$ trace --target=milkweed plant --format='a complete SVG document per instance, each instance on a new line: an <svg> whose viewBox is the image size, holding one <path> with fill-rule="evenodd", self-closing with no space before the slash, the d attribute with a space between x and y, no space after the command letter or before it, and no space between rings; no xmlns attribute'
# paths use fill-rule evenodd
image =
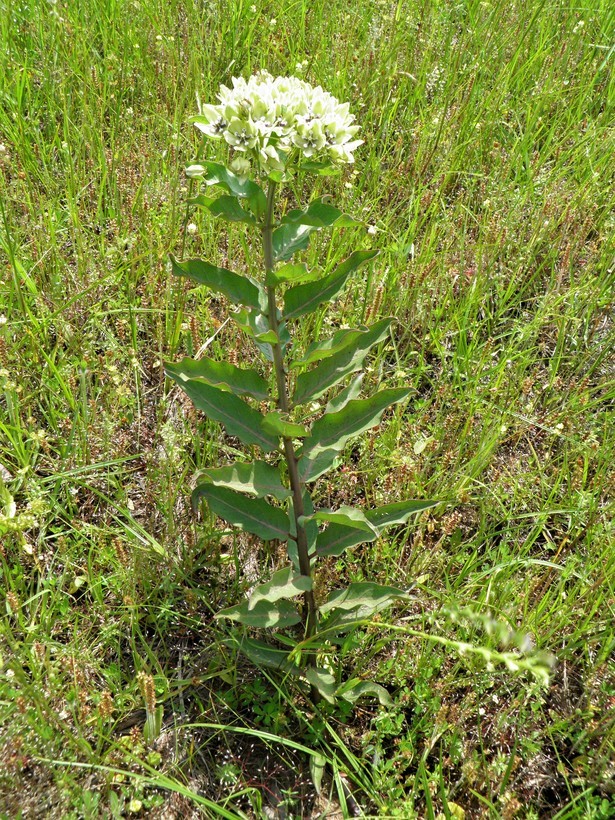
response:
<svg viewBox="0 0 615 820"><path fill-rule="evenodd" d="M372 682L358 679L342 682L328 668L325 651L350 630L397 600L408 598L403 590L370 582L353 583L331 592L323 603L314 595L314 571L318 560L376 540L388 526L404 524L412 516L435 505L433 501L405 500L368 510L347 506L330 509L316 505L311 494L315 481L339 464L345 446L352 438L379 424L386 409L404 402L411 391L407 387L382 389L369 397L362 397L362 370L370 349L388 339L393 318L384 318L371 325L337 331L300 349L297 328L303 318L320 310L343 289L351 274L374 260L376 250L356 250L333 269L310 268L296 256L307 248L312 232L360 225L323 196L280 214L279 194L285 183L302 173L327 175L354 161L354 151L363 143L349 106L322 89L294 77L275 77L263 71L246 80L233 78L232 88L221 86L217 104L205 104L192 122L206 137L227 143L230 165L203 160L189 166L186 175L203 183L203 191L188 202L227 222L244 223L260 242L260 262L250 259L250 275L232 271L201 259L171 260L173 271L225 296L234 306L229 316L257 348L267 368L261 371L206 357L165 364L166 374L182 388L196 407L261 456L203 470L192 495L195 506L204 498L211 511L231 525L262 539L286 544L287 562L265 582L255 587L247 599L218 613L217 617L241 624L238 640L241 650L258 665L272 667L308 680L313 696L333 702L340 697L352 702L365 693L387 700L386 690ZM273 631L274 643L253 637L255 629Z"/></svg>

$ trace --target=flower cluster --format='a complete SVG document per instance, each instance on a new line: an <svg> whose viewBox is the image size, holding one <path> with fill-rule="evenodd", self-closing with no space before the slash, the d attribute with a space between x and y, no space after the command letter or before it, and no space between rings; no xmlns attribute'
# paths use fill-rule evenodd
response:
<svg viewBox="0 0 615 820"><path fill-rule="evenodd" d="M349 105L341 103L329 93L295 77L273 77L265 71L246 79L233 77L231 89L222 84L218 97L219 105L203 105L199 116L194 118L195 126L211 138L224 139L238 154L231 166L238 174L247 176L253 164L262 172L283 171L299 156L317 160L327 160L334 164L353 163L353 152L363 141L353 139L360 127L352 124L355 117L349 113Z"/></svg>

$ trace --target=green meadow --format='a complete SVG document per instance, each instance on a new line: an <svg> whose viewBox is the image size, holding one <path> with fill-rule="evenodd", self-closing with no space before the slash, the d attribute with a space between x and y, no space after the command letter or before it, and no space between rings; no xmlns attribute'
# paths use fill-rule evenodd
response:
<svg viewBox="0 0 615 820"><path fill-rule="evenodd" d="M458 0L254 0L0 0L0 782L1 818L425 818L429 820L609 818L615 816L615 566L613 405L615 397L615 79L615 8L606 0ZM350 103L365 142L339 176L300 178L285 189L285 209L326 194L363 224L316 236L302 260L333 265L356 248L380 250L378 257L355 275L334 303L302 325L295 344L306 347L318 333L394 317L391 339L368 358L365 385L412 388L408 403L389 411L379 427L345 448L342 467L317 481L314 498L325 507L374 507L410 497L441 502L373 542L319 563L315 594L367 579L409 590L411 599L371 618L332 649L328 662L339 679L366 678L386 688L393 703L313 704L301 682L260 668L235 650L230 622L213 618L285 563L280 549L231 528L190 499L197 471L242 457L246 448L198 411L164 374L163 363L201 354L242 363L255 353L230 320L225 299L172 274L168 256L199 257L244 272L259 266L245 226L221 223L186 204L197 189L184 170L198 155L223 162L223 144L201 141L189 118L233 78L264 69L274 75L296 75ZM510 660L512 633L526 656L552 658L548 682ZM159 723L152 735L144 706L154 698Z"/></svg>

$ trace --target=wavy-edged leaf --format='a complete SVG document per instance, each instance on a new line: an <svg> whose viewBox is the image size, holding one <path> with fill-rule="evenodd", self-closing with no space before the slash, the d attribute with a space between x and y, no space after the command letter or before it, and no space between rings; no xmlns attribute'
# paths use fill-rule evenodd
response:
<svg viewBox="0 0 615 820"><path fill-rule="evenodd" d="M250 600L222 610L216 614L215 618L225 618L239 622L246 626L258 628L284 628L300 623L301 619L294 605L288 601L282 600L275 603L260 599L254 606L250 606Z"/></svg>
<svg viewBox="0 0 615 820"><path fill-rule="evenodd" d="M273 361L273 354L271 345L279 342L283 352L290 341L290 335L285 324L281 322L278 328L279 336L270 328L268 317L260 311L241 308L231 313L231 318L244 333L254 340L257 347L268 361Z"/></svg>
<svg viewBox="0 0 615 820"><path fill-rule="evenodd" d="M236 462L227 466L205 469L199 475L199 479L205 478L204 482L198 484L192 493L193 507L202 496L202 487L211 484L262 498L270 495L281 502L292 495L291 490L282 483L278 468L259 460L251 462Z"/></svg>
<svg viewBox="0 0 615 820"><path fill-rule="evenodd" d="M245 531L255 534L263 540L287 540L289 536L288 518L285 511L280 508L275 507L260 498L252 498L224 487L211 485L202 486L201 495L205 498L211 510L217 515L229 523Z"/></svg>
<svg viewBox="0 0 615 820"><path fill-rule="evenodd" d="M297 318L307 313L313 312L320 304L333 298L341 290L350 274L364 264L372 259L378 254L378 250L366 250L362 251L355 251L330 274L322 279L290 288L284 295L284 308L283 313L286 320Z"/></svg>
<svg viewBox="0 0 615 820"><path fill-rule="evenodd" d="M252 209L259 218L266 213L267 202L265 193L256 183L251 180L239 177L229 170L222 164L209 161L200 163L191 165L186 170L187 175L192 178L197 177L203 179L208 186L218 185L234 196L247 199Z"/></svg>
<svg viewBox="0 0 615 820"><path fill-rule="evenodd" d="M336 681L333 675L327 670L316 667L308 666L303 673L308 681L320 694L325 700L332 704L335 704L335 694L337 687Z"/></svg>
<svg viewBox="0 0 615 820"><path fill-rule="evenodd" d="M250 608L256 605L259 601L263 600L272 603L276 602L282 599L289 599L301 594L312 589L313 582L311 577L295 573L294 567L286 567L275 572L269 581L256 587L253 591L248 601Z"/></svg>
<svg viewBox="0 0 615 820"><path fill-rule="evenodd" d="M201 380L211 385L233 393L238 396L249 395L260 401L267 401L270 397L267 381L258 374L255 370L240 368L230 363L214 360L206 357L196 360L185 358L179 362L165 365L169 371L174 373L173 377L178 383L190 380Z"/></svg>
<svg viewBox="0 0 615 820"><path fill-rule="evenodd" d="M177 275L190 278L194 281L222 294L235 304L251 307L261 310L266 302L266 296L262 288L248 278L227 269L218 267L201 259L190 259L179 262L174 256L170 255L173 272Z"/></svg>
<svg viewBox="0 0 615 820"><path fill-rule="evenodd" d="M313 226L318 228L345 227L355 226L362 223L327 202L325 196L312 201L305 210L295 209L288 212L281 220L282 223L293 223Z"/></svg>
<svg viewBox="0 0 615 820"><path fill-rule="evenodd" d="M368 328L363 327L359 329L343 329L338 331L331 337L319 342L315 342L310 345L302 357L293 361L290 366L293 368L302 368L321 360L328 358L341 351L354 345L364 334Z"/></svg>
<svg viewBox="0 0 615 820"><path fill-rule="evenodd" d="M266 285L273 286L288 282L292 282L296 284L301 282L312 281L321 277L321 273L317 268L309 270L304 263L287 263L274 270L268 272L266 276Z"/></svg>
<svg viewBox="0 0 615 820"><path fill-rule="evenodd" d="M309 431L304 425L288 421L280 411L272 411L264 416L263 421L263 429L274 435L287 438L301 438L309 435Z"/></svg>
<svg viewBox="0 0 615 820"><path fill-rule="evenodd" d="M330 399L326 406L325 411L328 414L337 412L341 410L351 401L355 399L360 395L364 373L360 373L342 390L335 396Z"/></svg>
<svg viewBox="0 0 615 820"><path fill-rule="evenodd" d="M283 224L274 230L272 236L274 259L276 262L290 259L297 251L306 249L308 247L310 234L318 229L311 226L298 224Z"/></svg>
<svg viewBox="0 0 615 820"><path fill-rule="evenodd" d="M334 523L330 524L327 529L318 533L316 548L316 554L323 556L339 556L348 548L372 541L388 527L394 525L403 524L413 515L436 506L439 502L435 501L413 500L407 500L390 504L371 510L365 511L365 517L372 524L377 534L366 534L364 530L353 526L349 527Z"/></svg>
<svg viewBox="0 0 615 820"><path fill-rule="evenodd" d="M371 582L356 582L343 589L335 590L329 595L327 602L318 608L323 615L330 613L335 616L337 612L351 612L355 620L366 618L390 605L396 599L410 598L407 594L398 588L378 584ZM330 625L328 618L326 626Z"/></svg>
<svg viewBox="0 0 615 820"><path fill-rule="evenodd" d="M282 671L289 674L299 675L300 671L296 665L288 660L288 651L279 649L259 640L242 636L241 640L225 640L224 643L232 648L235 647L245 654L255 665Z"/></svg>
<svg viewBox="0 0 615 820"><path fill-rule="evenodd" d="M164 369L168 376L178 383L197 408L202 411L210 418L223 424L229 435L236 436L245 444L255 444L261 447L266 453L278 449L278 439L265 431L262 426L263 416L237 396L201 381L195 380L184 381L176 373L173 365L166 364Z"/></svg>
<svg viewBox="0 0 615 820"><path fill-rule="evenodd" d="M250 212L241 207L237 197L233 195L227 194L216 197L208 197L200 193L199 195L187 201L190 204L196 205L209 211L215 217L220 217L230 222L244 223L252 225L256 225L256 219Z"/></svg>
<svg viewBox="0 0 615 820"><path fill-rule="evenodd" d="M385 410L392 405L403 401L409 394L411 390L404 388L393 388L381 391L369 398L349 401L343 409L335 413L325 414L312 425L312 432L308 447L303 450L307 459L320 450L334 449L341 451L345 445L351 438L364 432L379 423Z"/></svg>
<svg viewBox="0 0 615 820"><path fill-rule="evenodd" d="M364 361L371 347L385 339L388 333L393 318L385 318L375 324L367 330L361 332L360 336L353 345L338 352L297 377L293 401L295 405L315 400L330 388L348 375L361 369Z"/></svg>
<svg viewBox="0 0 615 820"><path fill-rule="evenodd" d="M329 470L338 465L340 458L340 452L336 449L330 449L326 450L321 450L309 456L303 455L299 458L298 467L300 480L305 483L315 480Z"/></svg>
<svg viewBox="0 0 615 820"><path fill-rule="evenodd" d="M366 681L354 678L343 683L335 692L336 696L354 704L360 698L366 696L376 697L382 706L389 707L393 707L393 701L390 695L384 687L372 681Z"/></svg>
<svg viewBox="0 0 615 820"><path fill-rule="evenodd" d="M377 531L361 510L349 506L343 505L335 511L327 509L320 509L314 512L309 518L313 520L334 523L340 526L349 527L360 530L376 537Z"/></svg>

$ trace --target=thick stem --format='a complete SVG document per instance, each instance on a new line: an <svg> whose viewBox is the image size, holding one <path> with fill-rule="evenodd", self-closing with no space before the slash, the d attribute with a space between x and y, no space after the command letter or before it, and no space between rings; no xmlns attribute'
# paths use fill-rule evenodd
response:
<svg viewBox="0 0 615 820"><path fill-rule="evenodd" d="M298 558L301 575L312 577L306 531L300 520L304 513L303 495L304 485L300 480L296 455L291 438L284 437L283 442L293 500L293 511L295 520ZM267 210L262 230L263 248L266 272L267 274L274 270L273 241L273 213L277 184L270 180L267 198ZM290 408L287 375L284 364L284 356L281 345L277 343L272 345L274 370L277 388L277 401L279 409L286 414ZM315 633L317 625L317 611L313 591L304 592L306 615L305 629L307 638L311 638ZM278 335L279 331L275 293L275 286L267 285L268 303L268 315L270 328Z"/></svg>

